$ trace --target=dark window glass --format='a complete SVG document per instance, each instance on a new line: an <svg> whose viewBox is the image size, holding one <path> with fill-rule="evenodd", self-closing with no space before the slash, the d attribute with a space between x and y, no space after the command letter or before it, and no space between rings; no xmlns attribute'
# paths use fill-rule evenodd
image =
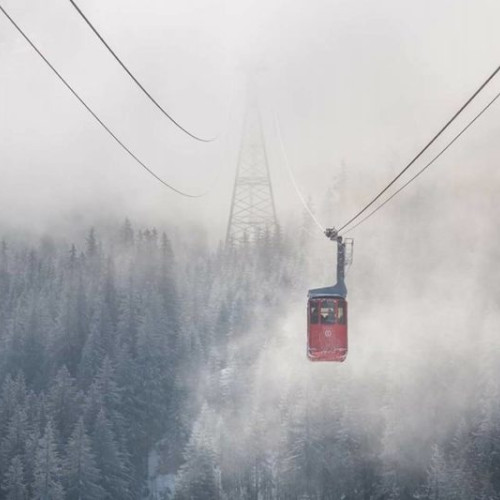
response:
<svg viewBox="0 0 500 500"><path fill-rule="evenodd" d="M328 300L323 300L321 306L320 314L321 316L321 324L335 324L335 301L330 299Z"/></svg>
<svg viewBox="0 0 500 500"><path fill-rule="evenodd" d="M314 324L318 324L319 322L319 302L317 301L310 301L310 323Z"/></svg>
<svg viewBox="0 0 500 500"><path fill-rule="evenodd" d="M341 324L346 324L345 305L343 302L338 302L337 307L337 313L338 323Z"/></svg>

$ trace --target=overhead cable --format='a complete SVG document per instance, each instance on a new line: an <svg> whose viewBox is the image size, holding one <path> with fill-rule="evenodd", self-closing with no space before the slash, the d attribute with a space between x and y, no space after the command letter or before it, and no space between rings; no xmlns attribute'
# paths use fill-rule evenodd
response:
<svg viewBox="0 0 500 500"><path fill-rule="evenodd" d="M0 4L0 9L7 18L28 43L50 68L58 78L93 117L116 142L144 169L158 181L166 187L180 195L191 198L196 198L207 194L206 192L199 194L191 194L178 189L165 181L136 156L110 129L86 103L49 61L24 32Z"/></svg>
<svg viewBox="0 0 500 500"><path fill-rule="evenodd" d="M318 227L324 233L325 229L318 220L308 205L298 186L294 175L289 163L287 154L284 145L282 138L281 131L278 118L276 112L274 115L275 121L275 125L282 153L287 170L293 185L298 196L307 212Z"/></svg>
<svg viewBox="0 0 500 500"><path fill-rule="evenodd" d="M489 108L497 101L500 96L500 92L496 94L496 95L463 129L434 157L415 175L404 184L379 206L371 212L356 224L343 233L346 234L350 232L367 220L388 203L398 194L417 178L452 146Z"/></svg>
<svg viewBox="0 0 500 500"><path fill-rule="evenodd" d="M338 231L341 231L361 216L367 210L404 174L443 133L477 96L484 88L496 75L500 70L500 65L493 72L480 86L472 95L448 121L434 136L416 156L393 178L391 182L374 197L371 201L338 229Z"/></svg>
<svg viewBox="0 0 500 500"><path fill-rule="evenodd" d="M72 5L98 38L124 70L135 83L164 116L166 116L172 123L189 136L194 139L201 142L213 142L217 137L209 138L204 138L194 134L188 130L169 114L147 90L139 81L123 62L98 31L74 1L75 0L69 0Z"/></svg>

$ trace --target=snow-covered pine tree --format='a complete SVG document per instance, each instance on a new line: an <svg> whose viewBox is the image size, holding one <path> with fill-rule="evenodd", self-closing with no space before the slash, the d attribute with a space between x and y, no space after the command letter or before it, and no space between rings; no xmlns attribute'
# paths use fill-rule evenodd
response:
<svg viewBox="0 0 500 500"><path fill-rule="evenodd" d="M184 456L185 462L179 470L175 491L175 500L197 500L216 499L220 498L220 482L219 465L217 462L217 453L215 448L214 437L213 433L216 425L214 412L205 405L202 410L198 419L193 428L193 431L186 447Z"/></svg>
<svg viewBox="0 0 500 500"><path fill-rule="evenodd" d="M15 456L11 461L4 475L2 485L2 489L5 494L4 499L7 500L28 500L28 490L26 482L22 460L20 456Z"/></svg>
<svg viewBox="0 0 500 500"><path fill-rule="evenodd" d="M86 432L82 416L80 417L69 439L66 450L62 480L66 493L66 500L101 500L106 498L105 491L100 485L101 480L99 470L96 465L95 459L91 449L90 439Z"/></svg>
<svg viewBox="0 0 500 500"><path fill-rule="evenodd" d="M62 474L62 462L58 452L53 429L53 425L50 420L45 427L45 431L39 442L35 460L34 482L32 496L34 500L64 500L64 490L61 482Z"/></svg>
<svg viewBox="0 0 500 500"><path fill-rule="evenodd" d="M0 470L6 470L8 465L14 457L19 456L23 454L28 436L28 420L26 410L24 406L18 406L15 411L14 415L10 419L6 434L0 444Z"/></svg>
<svg viewBox="0 0 500 500"><path fill-rule="evenodd" d="M50 388L47 398L47 406L53 423L63 441L66 442L82 410L82 395L76 388L75 380L70 374L66 366L62 366L58 372Z"/></svg>
<svg viewBox="0 0 500 500"><path fill-rule="evenodd" d="M106 493L105 498L114 499L133 500L133 495L131 485L131 475L126 459L120 451L113 432L111 424L107 418L103 409L101 409L97 416L93 432L91 438L92 451L95 457L96 464L101 473L100 485Z"/></svg>

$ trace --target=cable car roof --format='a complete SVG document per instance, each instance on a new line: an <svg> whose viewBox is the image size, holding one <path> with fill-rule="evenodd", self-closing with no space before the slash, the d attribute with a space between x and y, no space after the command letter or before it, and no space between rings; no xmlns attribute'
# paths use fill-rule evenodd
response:
<svg viewBox="0 0 500 500"><path fill-rule="evenodd" d="M332 286L308 290L308 298L331 297L335 297L346 298L347 294L347 289L345 283L342 281Z"/></svg>

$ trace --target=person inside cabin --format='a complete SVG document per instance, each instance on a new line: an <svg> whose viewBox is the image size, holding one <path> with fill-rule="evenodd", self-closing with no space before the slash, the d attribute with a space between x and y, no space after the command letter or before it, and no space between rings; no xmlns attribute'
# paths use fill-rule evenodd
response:
<svg viewBox="0 0 500 500"><path fill-rule="evenodd" d="M335 322L334 305L334 301L332 300L324 300L322 304L321 311L321 323L326 324L332 324Z"/></svg>

